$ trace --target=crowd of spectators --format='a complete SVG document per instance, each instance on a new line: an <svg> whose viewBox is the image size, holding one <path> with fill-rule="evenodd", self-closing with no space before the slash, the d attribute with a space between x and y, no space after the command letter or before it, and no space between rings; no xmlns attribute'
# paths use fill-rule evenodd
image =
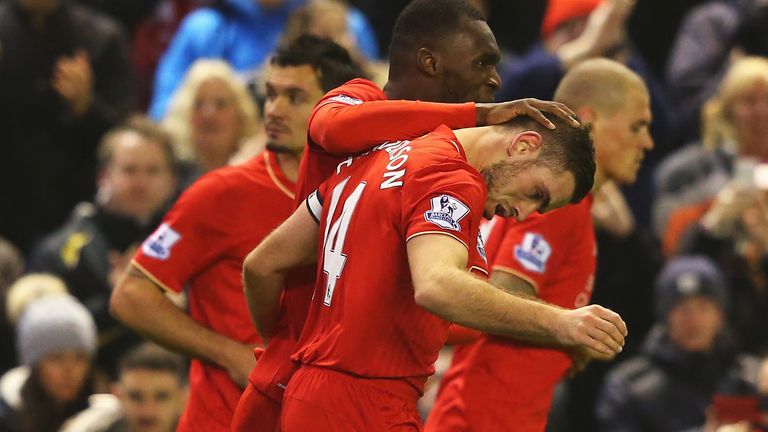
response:
<svg viewBox="0 0 768 432"><path fill-rule="evenodd" d="M185 360L146 341L109 315L109 296L143 240L154 231L176 198L202 174L221 167L246 161L264 150L264 67L277 47L307 32L342 45L374 81L383 85L387 76L386 53L394 19L407 1L337 0L0 0L0 195L5 203L0 219L0 430L23 431L88 430L102 431L172 430L186 401ZM613 364L594 364L558 387L548 430L662 431L715 430L727 420L749 420L767 427L766 417L730 418L735 397L764 401L768 390L768 171L768 3L764 0L690 0L670 3L651 0L542 0L538 2L471 1L488 15L503 52L497 101L533 97L550 100L564 72L585 59L603 56L625 64L643 78L651 96L653 150L646 157L635 186L606 188L596 197L593 213L599 254L592 301L621 313L631 331L624 351ZM180 308L187 307L184 294L170 299Z"/></svg>

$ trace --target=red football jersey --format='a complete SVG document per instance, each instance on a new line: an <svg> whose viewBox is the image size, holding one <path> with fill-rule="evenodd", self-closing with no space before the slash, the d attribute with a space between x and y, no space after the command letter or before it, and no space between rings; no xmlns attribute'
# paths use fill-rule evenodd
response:
<svg viewBox="0 0 768 432"><path fill-rule="evenodd" d="M449 323L416 305L407 256L406 242L415 236L436 233L452 236L466 246L469 252L468 269L485 274L484 249L478 239L486 193L482 176L466 162L466 157L453 132L445 126L415 141L399 141L378 146L372 152L341 164L337 173L308 198L307 205L318 221L320 233L318 275L308 318L293 358L302 364L333 369L359 377L398 379L411 385L409 397L415 397L422 392L424 382L434 371L433 364L448 335Z"/></svg>
<svg viewBox="0 0 768 432"><path fill-rule="evenodd" d="M445 124L452 128L474 127L476 114L474 103L456 104L443 104L412 101L386 101L386 96L373 82L363 79L354 79L327 94L319 101L310 117L309 124L308 143L303 155L297 182L296 205L303 203L307 196L332 174L338 165L353 153L359 153L385 141L417 137L433 130L441 124ZM281 401L283 392L296 366L290 359L306 319L317 270L314 265L292 272L286 281L286 288L282 297L280 323L267 348L249 377L251 383L276 401Z"/></svg>
<svg viewBox="0 0 768 432"><path fill-rule="evenodd" d="M544 431L554 389L571 365L571 359L565 352L522 344L507 338L485 335L477 341L461 348L451 367L444 377L438 397L427 423L427 430L434 431L452 430L459 431L479 430L488 431L516 430ZM596 245L591 215L592 195L579 203L544 214L533 215L521 223L510 220L494 220L487 244L492 270L512 273L530 282L536 289L539 297L549 303L571 309L587 305L591 296L596 264Z"/></svg>
<svg viewBox="0 0 768 432"><path fill-rule="evenodd" d="M177 293L188 287L189 313L194 320L213 331L244 343L257 344L261 342L252 324L243 293L241 278L242 263L246 255L269 233L292 213L294 205L294 184L284 176L273 153L265 152L243 165L218 169L204 176L186 190L165 217L159 228L145 240L132 262L151 279L164 288ZM190 400L178 430L228 431L232 416L242 391L230 378L225 370L213 364L193 360L190 372Z"/></svg>

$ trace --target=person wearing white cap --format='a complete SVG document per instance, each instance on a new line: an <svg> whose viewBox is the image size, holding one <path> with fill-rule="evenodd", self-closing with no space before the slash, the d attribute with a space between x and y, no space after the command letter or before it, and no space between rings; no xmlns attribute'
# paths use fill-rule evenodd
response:
<svg viewBox="0 0 768 432"><path fill-rule="evenodd" d="M6 373L0 380L0 430L10 432L20 431L41 432L54 432L71 416L87 407L92 384L91 368L97 343L95 323L87 309L69 294L46 296L32 302L24 310L19 319L16 330L17 340L17 352L22 365Z"/></svg>

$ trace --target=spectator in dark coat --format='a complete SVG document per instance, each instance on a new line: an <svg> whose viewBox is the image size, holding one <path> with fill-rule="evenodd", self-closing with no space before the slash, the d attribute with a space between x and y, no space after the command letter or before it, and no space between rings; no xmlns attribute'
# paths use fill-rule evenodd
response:
<svg viewBox="0 0 768 432"><path fill-rule="evenodd" d="M620 432L630 431L677 432L703 426L706 420L705 413L714 393L720 388L729 387L733 378L741 376L740 369L745 367L751 358L739 354L724 322L724 315L728 301L724 278L712 261L703 257L673 257L660 273L656 288L656 304L659 321L647 338L641 354L622 363L609 374L597 402L597 416L601 431Z"/></svg>
<svg viewBox="0 0 768 432"><path fill-rule="evenodd" d="M108 300L114 284L135 251L135 246L155 228L166 205L173 196L175 188L174 159L169 137L147 118L136 117L106 134L99 150L101 172L96 202L79 204L65 225L45 238L32 255L30 267L36 271L52 273L62 278L73 295L83 302L96 319L101 342L97 364L114 378L116 363L125 351L136 344L138 337L110 317L108 311Z"/></svg>
<svg viewBox="0 0 768 432"><path fill-rule="evenodd" d="M116 22L68 0L10 0L0 4L0 149L0 193L5 203L13 204L14 212L4 212L0 217L0 232L24 251L28 251L35 238L62 223L74 204L92 196L96 165L95 148L101 135L129 113L133 106L129 60L124 35Z"/></svg>

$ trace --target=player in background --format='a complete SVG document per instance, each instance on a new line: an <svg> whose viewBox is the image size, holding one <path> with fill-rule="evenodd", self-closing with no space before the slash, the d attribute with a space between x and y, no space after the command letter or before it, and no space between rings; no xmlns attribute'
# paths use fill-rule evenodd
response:
<svg viewBox="0 0 768 432"><path fill-rule="evenodd" d="M418 137L443 124L456 128L504 122L518 115L528 115L548 126L553 127L538 109L569 119L573 112L561 104L528 99L498 104L466 102L490 102L501 83L495 67L500 57L498 46L481 13L462 0L414 0L403 10L396 24L390 54L390 77L384 91L368 80L356 79L326 94L310 116L308 143L303 157L297 187L297 206L320 185L349 154L364 151L384 141ZM283 392L296 366L290 360L307 314L313 283L297 283L289 278L282 302L281 321L267 348L249 377L249 383L238 406L233 424L233 431L275 431L278 422ZM316 266L312 265L294 272L291 278L315 280Z"/></svg>
<svg viewBox="0 0 768 432"><path fill-rule="evenodd" d="M571 369L582 370L587 359L577 355L572 359L568 352L484 334L478 341L457 348L452 366L444 376L436 401L426 423L426 431L544 431L555 386ZM511 293L534 298L568 309L584 306L590 301L596 264L596 246L591 213L593 198L591 194L579 204L529 218L521 223L494 218L486 246L494 285ZM604 58L582 62L566 74L556 91L555 99L574 108L582 122L591 125L597 163L594 193L611 182L621 185L633 184L645 152L653 149L653 142L648 130L651 120L648 91L641 77L619 63Z"/></svg>
<svg viewBox="0 0 768 432"><path fill-rule="evenodd" d="M235 408L255 362L253 348L261 343L250 321L240 282L240 271L245 255L293 211L295 182L299 167L299 160L306 142L306 123L312 108L324 92L362 74L344 49L328 40L303 35L279 50L271 60L266 75L265 125L268 137L267 150L242 165L219 169L201 178L184 193L165 217L163 223L144 243L132 262L132 266L113 293L111 300L111 313L136 331L169 348L192 357L190 376L190 399L179 425L179 431L228 431ZM188 287L189 315L171 303L162 291L178 293ZM227 115L226 106L208 108L220 110L219 115Z"/></svg>
<svg viewBox="0 0 768 432"><path fill-rule="evenodd" d="M506 294L474 275L485 272L484 248L478 232L481 219L496 214L521 220L534 211L544 212L580 200L590 191L594 178L594 155L587 128L572 128L552 117L558 128L553 132L524 116L503 125L452 131L444 126L418 140L387 143L358 158L349 158L303 205L248 256L243 267L247 301L260 333L267 340L274 330L285 273L292 268L318 259L319 270L308 318L293 357L301 366L287 386L281 420L282 431L351 431L420 430L420 422L415 406L441 346L446 342L450 321L489 332L584 349L596 357L611 358L621 350L626 328L617 314L595 305L572 311Z"/></svg>

